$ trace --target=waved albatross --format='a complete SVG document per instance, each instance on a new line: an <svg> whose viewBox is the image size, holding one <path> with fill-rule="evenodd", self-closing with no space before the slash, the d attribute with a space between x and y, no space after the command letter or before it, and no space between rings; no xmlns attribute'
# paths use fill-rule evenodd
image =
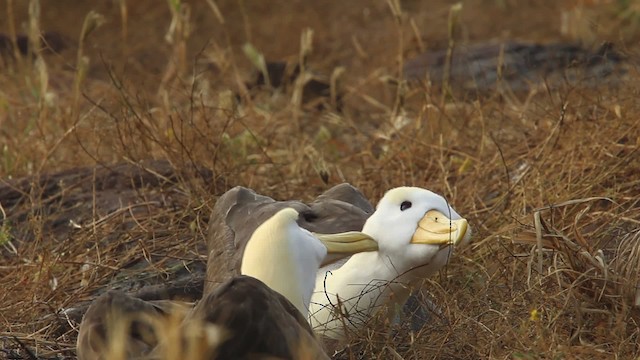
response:
<svg viewBox="0 0 640 360"><path fill-rule="evenodd" d="M299 215L293 208L284 208L260 225L247 243L242 258L241 273L207 294L183 320L178 338L172 341L158 340L157 336L166 325L158 322L167 317L158 316L162 310L148 303L117 292L110 292L97 299L89 308L81 324L77 345L78 359L105 359L114 355L114 339L120 340L119 354L127 358L147 357L157 359L173 355L197 354L199 359L292 358L328 359L314 335L307 321L308 307L317 271L329 252L342 252L346 254L377 249L377 244L362 233L316 236L296 225ZM133 321L123 325L123 321Z"/></svg>
<svg viewBox="0 0 640 360"><path fill-rule="evenodd" d="M360 253L352 256L342 265L325 268L318 273L310 307L310 321L315 331L325 336L338 340L345 339L345 330L363 327L374 313L384 305L392 318L396 311L404 305L413 289L417 287L423 279L437 271L447 264L454 246L462 246L470 241L471 233L467 223L448 203L443 197L425 189L414 187L399 187L388 191L379 202L373 215L369 217L363 227L362 232L372 236L378 243L379 250L375 252Z"/></svg>
<svg viewBox="0 0 640 360"><path fill-rule="evenodd" d="M381 305L388 304L392 308L402 307L412 289L425 277L437 271L447 263L454 245L465 245L472 235L466 221L451 208L443 197L424 189L412 187L402 187L388 191L378 205L375 215L371 216L374 210L362 193L349 184L341 184L330 189L308 205L295 201L277 201L242 187L237 187L222 195L214 207L208 234L208 250L207 277L204 288L205 294L231 275L237 274L244 247L251 234L259 224L281 208L292 207L300 212L299 225L311 231L321 233L332 233L361 230L379 242L380 251L357 254L343 263L335 263L337 256L327 257L323 263L326 267L318 272L315 288L310 307L310 321L315 330L323 335L337 339L343 339L344 322L351 328L361 327ZM336 294L343 303L343 309L337 309L338 300Z"/></svg>

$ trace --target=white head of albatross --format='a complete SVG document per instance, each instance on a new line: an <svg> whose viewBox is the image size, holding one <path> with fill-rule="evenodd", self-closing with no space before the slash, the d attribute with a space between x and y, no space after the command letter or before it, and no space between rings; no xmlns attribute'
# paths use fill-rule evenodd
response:
<svg viewBox="0 0 640 360"><path fill-rule="evenodd" d="M357 327L367 320L381 305L386 304L392 311L405 303L411 291L419 280L437 271L448 262L453 246L466 244L470 240L471 232L465 219L452 209L443 197L425 189L414 187L400 187L388 191L380 201L374 213L365 223L362 232L372 236L378 243L379 251L355 254L340 268L327 271L320 271L316 279L316 284L310 307L310 321L315 330L327 336L337 339L343 338L344 323ZM336 308L336 304L342 304L341 310Z"/></svg>
<svg viewBox="0 0 640 360"><path fill-rule="evenodd" d="M258 227L253 234L246 246L242 259L241 274L253 277L261 281L277 292L284 296L306 317L308 313L308 307L314 287L314 282L318 270L328 254L353 254L363 251L372 251L377 250L378 244L366 234L358 232L352 232L337 234L325 234L315 236L297 224L299 213L292 208L284 208Z"/></svg>

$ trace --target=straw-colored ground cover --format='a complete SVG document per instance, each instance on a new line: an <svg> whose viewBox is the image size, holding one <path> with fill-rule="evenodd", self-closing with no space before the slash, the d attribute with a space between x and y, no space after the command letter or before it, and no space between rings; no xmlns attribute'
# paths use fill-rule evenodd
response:
<svg viewBox="0 0 640 360"><path fill-rule="evenodd" d="M218 194L239 184L273 197L309 199L338 182L351 182L375 202L390 187L405 185L423 186L444 195L475 229L474 245L455 255L448 267L424 283L423 295L442 310L421 330L413 334L382 322L358 335L338 357L351 359L504 358L628 359L640 357L640 121L640 89L634 64L613 84L605 80L597 87L539 81L532 91L446 92L437 83L427 87L403 82L400 71L405 60L424 50L496 39L522 39L538 42L583 40L586 47L604 40L614 41L631 58L640 35L640 9L631 1L556 2L466 1L457 16L450 16L451 2L335 1L314 3L303 1L166 1L6 1L0 14L1 32L31 35L31 44L38 44L37 32L56 31L65 47L56 52L34 51L16 60L12 50L3 50L0 80L0 308L0 358L73 358L78 323L52 314L93 298L101 289L126 284L129 290L203 271L207 221ZM252 77L258 57L242 51L245 42L269 60L305 61L299 77L280 90L255 87ZM312 99L304 84L314 72L324 74L328 93Z"/></svg>

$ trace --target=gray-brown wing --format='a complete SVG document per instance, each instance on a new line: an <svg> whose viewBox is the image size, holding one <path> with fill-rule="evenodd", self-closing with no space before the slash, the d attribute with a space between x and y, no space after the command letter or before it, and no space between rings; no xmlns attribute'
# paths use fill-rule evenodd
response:
<svg viewBox="0 0 640 360"><path fill-rule="evenodd" d="M358 189L347 183L344 183L333 187L317 197L315 201L310 204L310 213L303 213L298 224L310 231L320 233L336 233L350 231L361 231L367 218L374 212L374 208L362 193Z"/></svg>
<svg viewBox="0 0 640 360"><path fill-rule="evenodd" d="M214 207L210 220L208 232L208 250L207 273L203 294L207 294L228 279L239 274L242 256L246 244L257 227L280 210L287 207L294 207L301 215L299 222L300 226L314 232L323 233L332 233L361 230L364 223L373 211L373 207L358 189L348 184L344 183L330 189L318 197L315 201L308 205L296 200L284 201L276 201L269 197L257 194L253 190L242 187L236 187L228 191L219 198Z"/></svg>
<svg viewBox="0 0 640 360"><path fill-rule="evenodd" d="M257 279L246 276L237 276L221 285L202 299L185 320L185 324L216 324L226 333L222 342L205 350L202 354L204 359L243 359L266 358L291 359L305 358L312 359L329 359L322 349L321 345L315 338L307 321L287 299Z"/></svg>
<svg viewBox="0 0 640 360"><path fill-rule="evenodd" d="M360 190L353 186L347 183L343 183L333 187L317 197L314 203L320 203L327 200L332 200L350 204L360 209L367 214L372 214L375 210L373 206Z"/></svg>

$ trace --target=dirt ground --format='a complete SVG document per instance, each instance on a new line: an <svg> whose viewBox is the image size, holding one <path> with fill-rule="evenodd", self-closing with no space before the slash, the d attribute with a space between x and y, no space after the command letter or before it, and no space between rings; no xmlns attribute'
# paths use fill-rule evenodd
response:
<svg viewBox="0 0 640 360"><path fill-rule="evenodd" d="M204 273L206 225L217 196L239 184L278 199L310 199L333 185L346 181L360 188L374 203L391 187L413 184L443 194L474 228L474 245L456 254L446 268L423 285L422 296L443 310L418 332L399 331L398 326L382 323L355 337L337 358L490 359L630 359L640 357L640 135L637 55L640 36L640 7L632 0L553 1L465 0L457 13L453 1L221 1L134 1L2 0L0 8L0 358L74 359L79 309L109 287L135 292L152 285L190 280ZM460 49L478 47L489 65L483 70L505 80L483 89L464 70L469 62L456 63ZM409 82L403 66L421 53L443 55L430 63L431 77ZM524 46L528 54L526 89L509 86L519 73L504 75ZM259 74L256 54L262 54L269 66L271 88ZM303 45L307 29L313 30L311 46ZM576 74L589 74L591 81L581 81ZM271 72L280 64L286 76Z"/></svg>

